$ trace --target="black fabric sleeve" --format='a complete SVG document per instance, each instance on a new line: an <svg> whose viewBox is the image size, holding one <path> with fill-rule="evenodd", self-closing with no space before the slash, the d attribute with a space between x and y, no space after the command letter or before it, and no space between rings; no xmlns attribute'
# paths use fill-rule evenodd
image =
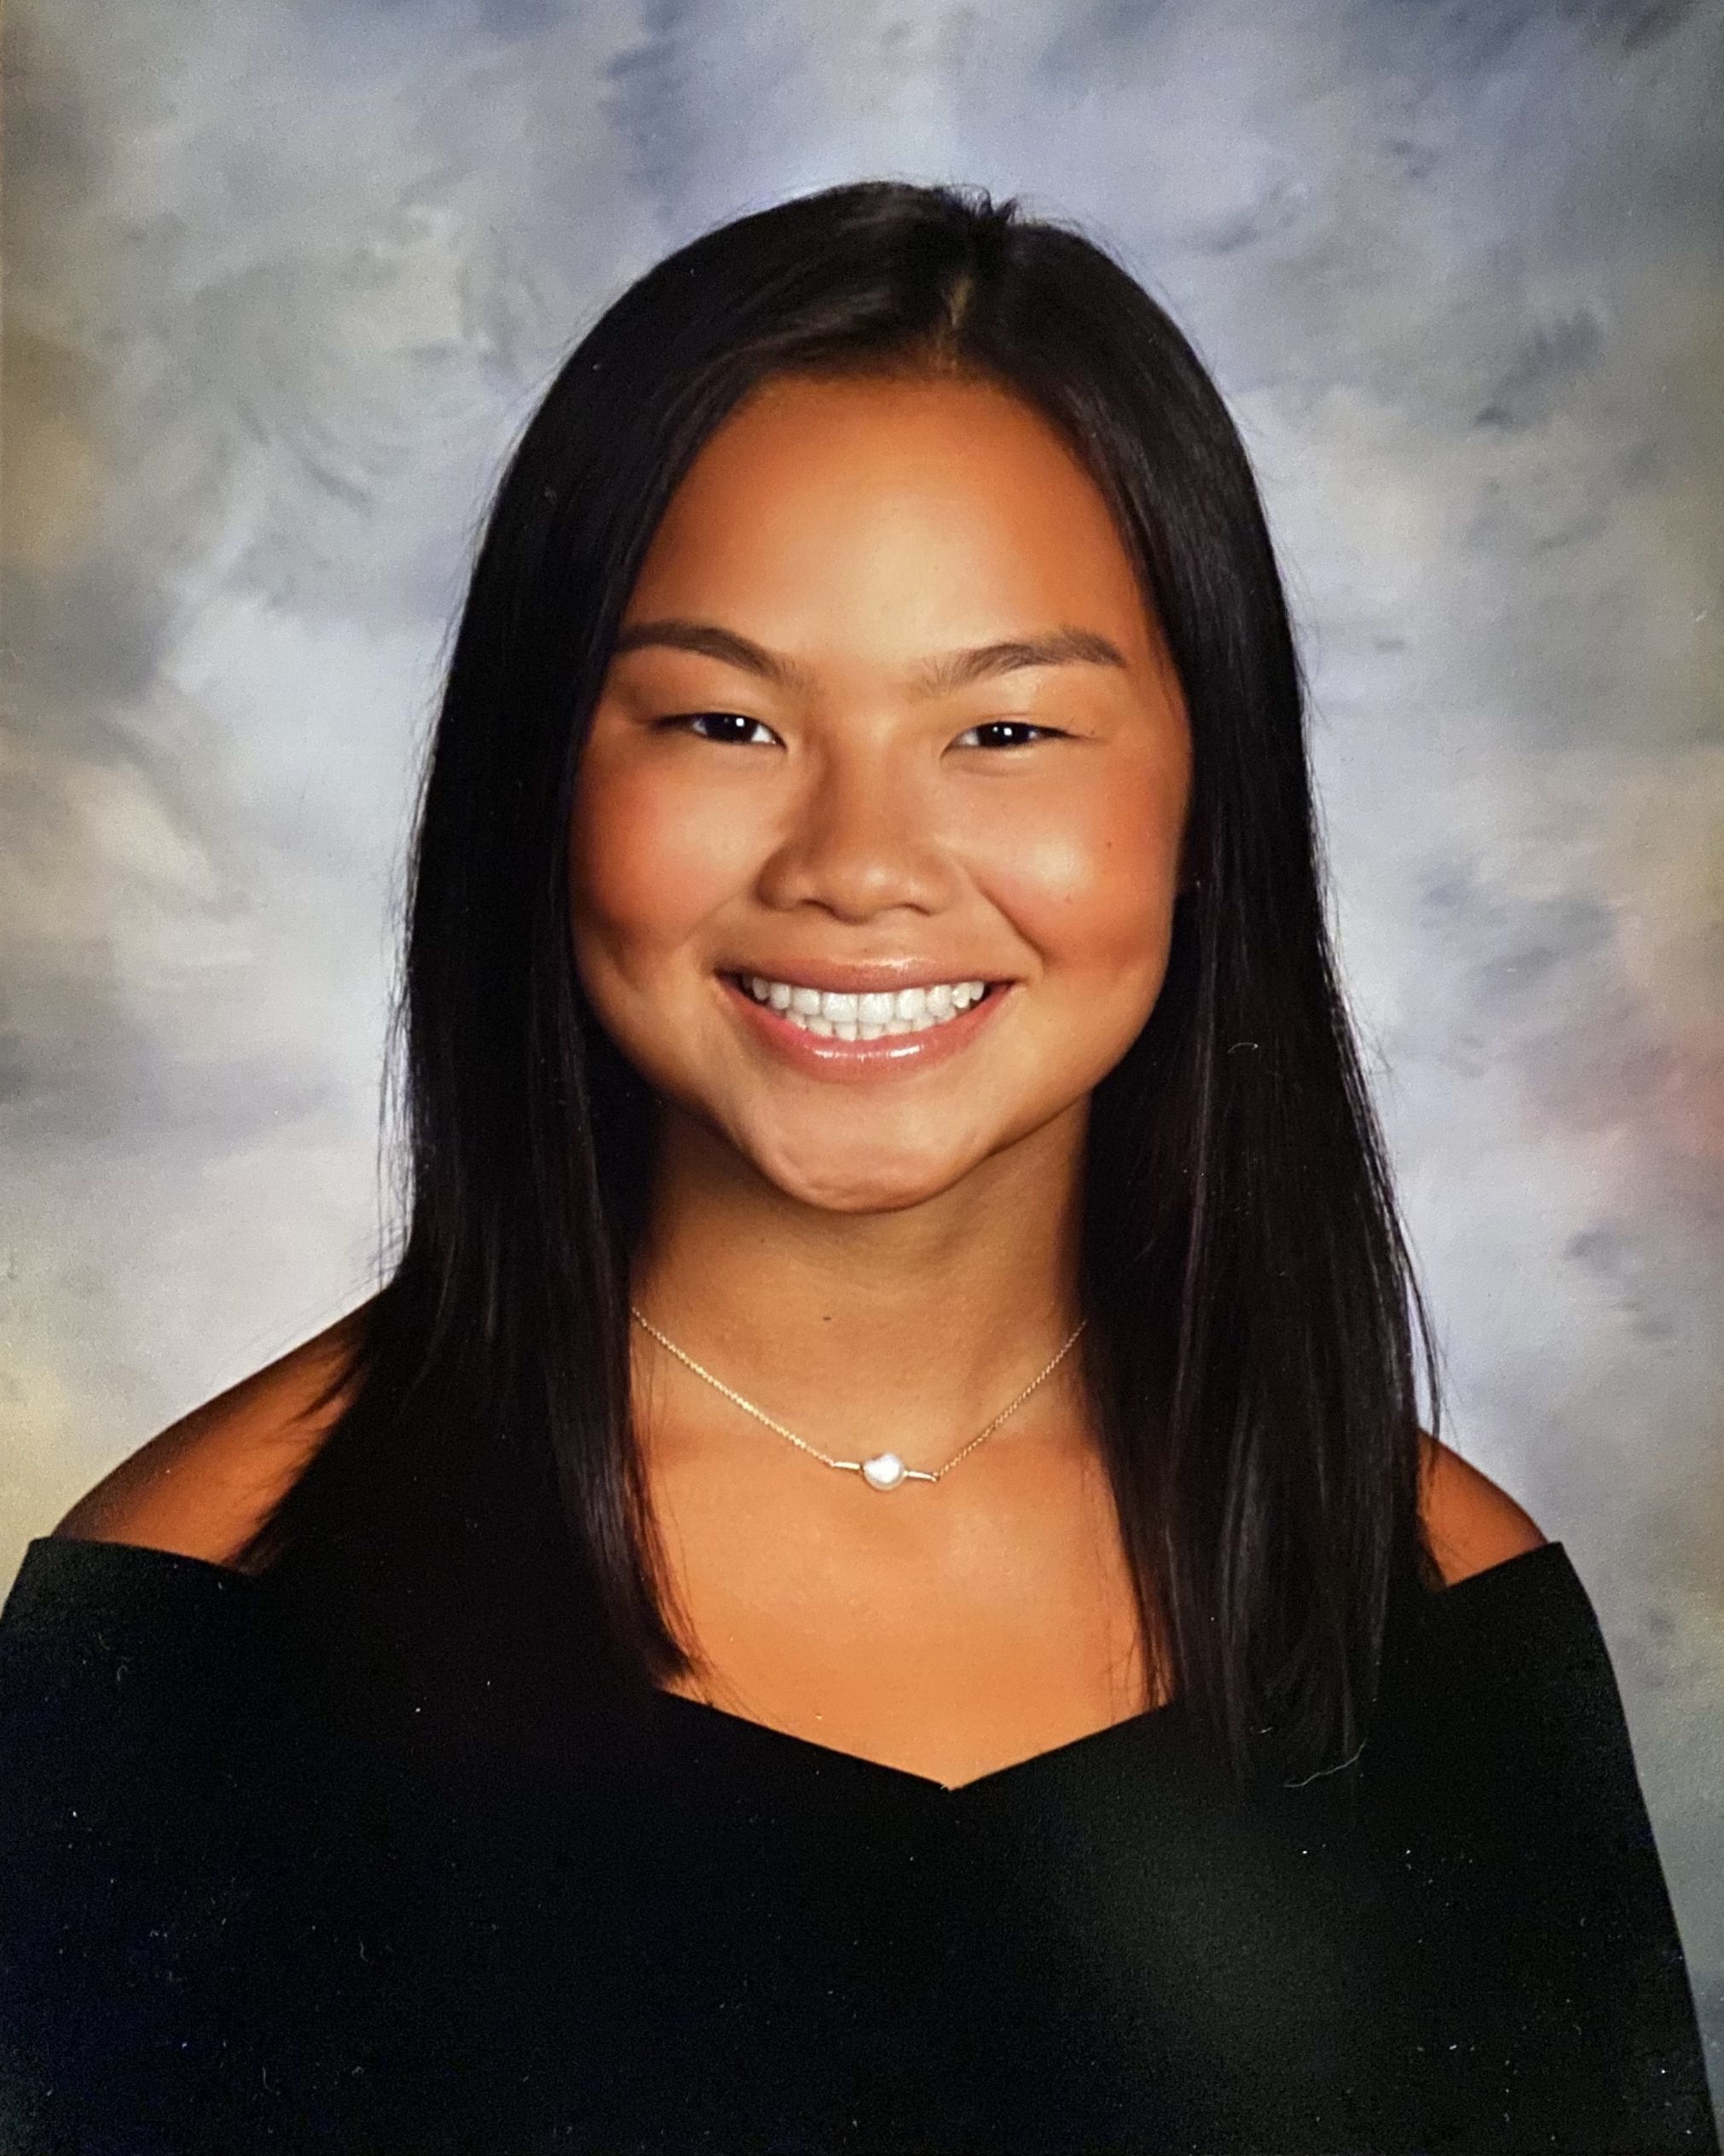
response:
<svg viewBox="0 0 1724 2156"><path fill-rule="evenodd" d="M32 1540L0 1617L0 2146L42 2156L182 2150L186 2120L213 2115L229 2066L212 2003L222 1996L224 1944L255 1886L231 1849L234 1778L245 1771L238 1732L253 1671L248 1648L255 1582L224 1568L167 1552L67 1539Z"/></svg>
<svg viewBox="0 0 1724 2156"><path fill-rule="evenodd" d="M1426 1654L1429 1742L1410 1800L1438 1823L1429 1861L1447 1882L1450 1988L1466 1991L1447 2042L1457 2058L1449 2136L1431 2146L1461 2150L1717 2152L1719 2139L1685 1958L1640 1781L1617 1683L1593 1604L1560 1544L1550 1543L1438 1596Z"/></svg>

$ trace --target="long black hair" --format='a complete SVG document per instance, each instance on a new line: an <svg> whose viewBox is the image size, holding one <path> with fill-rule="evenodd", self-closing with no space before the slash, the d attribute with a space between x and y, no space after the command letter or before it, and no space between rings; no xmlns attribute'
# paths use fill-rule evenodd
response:
<svg viewBox="0 0 1724 2156"><path fill-rule="evenodd" d="M871 181L802 194L697 236L628 287L576 346L518 442L484 527L426 762L411 862L404 960L404 1234L384 1287L357 1318L344 1402L308 1464L236 1558L298 1589L356 1654L388 1636L408 1643L428 1695L576 1699L638 1704L690 1661L670 1623L630 1420L628 1272L648 1190L654 1104L584 1002L571 954L566 843L583 742L629 592L660 516L697 451L746 396L773 375L951 375L1000 385L1038 409L1073 447L1108 500L1183 685L1195 751L1187 870L1165 983L1150 1020L1091 1102L1082 1258L1082 1359L1152 1656L1183 1711L1244 1777L1267 1753L1282 1771L1343 1765L1363 1742L1397 1583L1440 1584L1420 1521L1421 1429L1438 1429L1438 1363L1334 969L1307 757L1301 672L1263 510L1238 433L1193 347L1137 281L1080 232L973 189Z"/></svg>

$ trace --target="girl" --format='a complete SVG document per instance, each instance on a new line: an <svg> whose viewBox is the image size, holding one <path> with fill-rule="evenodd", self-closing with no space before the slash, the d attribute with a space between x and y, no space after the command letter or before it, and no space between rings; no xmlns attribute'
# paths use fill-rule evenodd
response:
<svg viewBox="0 0 1724 2156"><path fill-rule="evenodd" d="M697 239L628 289L575 350L518 444L488 523L451 663L418 823L405 956L408 1227L383 1290L345 1321L153 1440L31 1547L3 1616L5 2098L22 2147L900 2150L1716 2148L1686 1974L1603 1638L1564 1548L1440 1442L1432 1349L1328 944L1296 657L1261 508L1235 430L1189 344L1129 275L1079 234L959 190L876 183L795 199Z"/></svg>

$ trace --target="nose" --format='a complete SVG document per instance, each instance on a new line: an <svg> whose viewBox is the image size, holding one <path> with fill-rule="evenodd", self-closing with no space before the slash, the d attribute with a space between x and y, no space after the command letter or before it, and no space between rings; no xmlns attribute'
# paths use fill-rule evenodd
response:
<svg viewBox="0 0 1724 2156"><path fill-rule="evenodd" d="M931 788L887 742L850 739L828 751L811 767L806 785L788 806L783 834L762 873L762 896L777 907L815 902L845 918L862 919L898 905L936 911L950 893L953 873L951 849L955 834L944 829Z"/></svg>

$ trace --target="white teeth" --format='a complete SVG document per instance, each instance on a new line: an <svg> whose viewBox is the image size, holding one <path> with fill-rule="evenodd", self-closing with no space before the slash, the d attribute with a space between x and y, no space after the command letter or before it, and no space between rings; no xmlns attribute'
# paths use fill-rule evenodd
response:
<svg viewBox="0 0 1724 2156"><path fill-rule="evenodd" d="M849 993L817 990L755 976L743 977L753 997L821 1036L854 1040L918 1031L945 1023L981 999L986 984L980 979L888 992Z"/></svg>

